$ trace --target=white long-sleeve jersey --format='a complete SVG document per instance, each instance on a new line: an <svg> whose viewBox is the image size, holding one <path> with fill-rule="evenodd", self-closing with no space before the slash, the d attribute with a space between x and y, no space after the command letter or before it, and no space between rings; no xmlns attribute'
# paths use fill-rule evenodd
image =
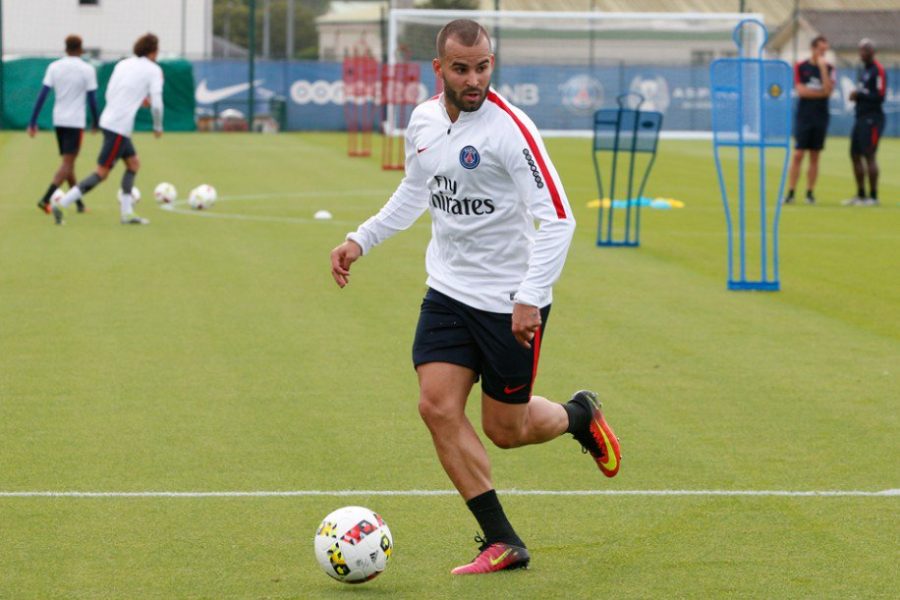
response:
<svg viewBox="0 0 900 600"><path fill-rule="evenodd" d="M360 245L364 253L396 233L411 226L428 208L432 219L432 238L426 253L427 285L473 308L500 313L511 313L514 302L540 307L552 303L552 286L560 275L576 224L565 193L535 125L524 113L491 89L480 110L461 113L456 122L451 122L442 95L420 104L413 112L406 133L406 175L386 205L347 237Z"/></svg>

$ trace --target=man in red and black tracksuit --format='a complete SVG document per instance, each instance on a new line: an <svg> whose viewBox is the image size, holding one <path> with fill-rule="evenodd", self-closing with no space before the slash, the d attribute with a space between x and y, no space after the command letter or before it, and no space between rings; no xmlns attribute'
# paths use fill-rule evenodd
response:
<svg viewBox="0 0 900 600"><path fill-rule="evenodd" d="M811 42L811 55L809 59L796 63L794 71L794 89L799 98L796 111L795 138L795 148L789 172L789 190L784 199L785 204L793 202L796 185L798 181L804 156L808 150L810 159L807 174L807 186L806 203L814 204L814 189L818 173L819 154L823 149L829 121L829 98L834 87L835 77L835 68L824 59L829 47L827 40L824 36L818 36Z"/></svg>
<svg viewBox="0 0 900 600"><path fill-rule="evenodd" d="M868 37L859 42L859 53L862 63L858 71L856 89L850 94L849 99L855 102L855 119L851 135L851 156L857 188L857 195L843 202L846 205L878 206L877 186L879 171L876 159L878 143L884 128L885 118L883 107L887 86L885 68L874 58L875 50L874 44ZM867 173L869 184L869 195L865 194L865 183Z"/></svg>

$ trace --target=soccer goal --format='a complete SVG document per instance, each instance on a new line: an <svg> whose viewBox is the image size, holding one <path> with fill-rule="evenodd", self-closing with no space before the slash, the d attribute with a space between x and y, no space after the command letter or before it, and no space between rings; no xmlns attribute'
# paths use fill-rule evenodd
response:
<svg viewBox="0 0 900 600"><path fill-rule="evenodd" d="M526 111L545 135L593 136L593 115L597 109L614 107L617 96L634 91L646 99L642 108L665 114L663 137L711 137L709 65L716 58L737 56L731 33L743 18L764 19L756 13L624 13L602 12L454 11L418 9L398 9L390 11L388 25L388 62L420 62L423 100L436 89L430 62L435 55L435 37L442 26L457 17L478 20L491 34L496 58L493 86L503 95ZM758 47L758 40L748 39L744 47Z"/></svg>

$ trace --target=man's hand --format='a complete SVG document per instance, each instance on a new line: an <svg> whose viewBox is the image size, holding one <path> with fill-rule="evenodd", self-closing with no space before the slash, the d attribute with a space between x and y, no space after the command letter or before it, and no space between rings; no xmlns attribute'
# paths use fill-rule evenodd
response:
<svg viewBox="0 0 900 600"><path fill-rule="evenodd" d="M331 251L331 259L332 275L339 287L343 288L349 282L350 270L351 264L357 260L362 254L362 248L355 242L348 240Z"/></svg>
<svg viewBox="0 0 900 600"><path fill-rule="evenodd" d="M852 101L856 101L858 98L858 91L854 90L849 94L849 100Z"/></svg>
<svg viewBox="0 0 900 600"><path fill-rule="evenodd" d="M531 343L537 330L542 326L540 310L536 307L528 305L516 303L514 306L512 316L512 332L519 344L528 349L532 347Z"/></svg>
<svg viewBox="0 0 900 600"><path fill-rule="evenodd" d="M29 137L30 137L34 138L37 132L37 127L35 126L29 126L27 130Z"/></svg>

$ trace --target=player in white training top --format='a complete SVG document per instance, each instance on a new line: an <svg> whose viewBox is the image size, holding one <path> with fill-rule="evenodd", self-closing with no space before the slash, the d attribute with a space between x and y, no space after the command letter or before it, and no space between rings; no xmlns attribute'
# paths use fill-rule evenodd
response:
<svg viewBox="0 0 900 600"><path fill-rule="evenodd" d="M504 513L493 487L488 456L464 410L469 392L480 376L482 383L482 426L487 437L501 449L549 441L568 431L590 452L601 471L611 477L618 472L620 457L618 441L602 415L594 393L581 390L565 405L532 394L542 336L552 302L552 286L561 273L575 225L564 189L535 126L528 117L489 87L494 61L488 34L476 21L460 19L447 24L438 35L433 68L445 91L414 109L406 134L406 176L385 206L331 252L332 275L341 288L348 283L351 264L377 244L409 226L426 210L430 210L433 236L426 253L427 292L423 301L413 347L413 359L420 385L419 412L430 431L441 464L485 533L474 561L453 569L452 574L485 573L527 566L531 556Z"/></svg>
<svg viewBox="0 0 900 600"><path fill-rule="evenodd" d="M52 179L51 185L37 204L40 209L49 214L51 197L64 181L68 182L70 190L76 183L74 165L81 145L85 123L85 99L88 100L92 116L93 128L97 127L97 107L95 93L97 86L96 72L93 67L81 59L82 49L82 39L76 35L70 35L65 40L66 56L51 63L48 67L28 127L29 136L34 137L38 132L37 120L42 107L51 90L56 93L53 108L53 121L62 162ZM85 211L84 205L79 198L77 205L79 213Z"/></svg>
<svg viewBox="0 0 900 600"><path fill-rule="evenodd" d="M133 209L132 189L140 163L131 139L137 110L149 99L155 138L162 136L163 102L163 73L156 61L158 54L158 38L149 32L137 40L134 46L134 56L121 61L115 66L106 91L106 105L100 117L100 125L104 139L96 171L68 191L53 210L56 224L63 224L63 209L80 198L106 178L119 158L124 161L126 170L121 181L120 205L121 223L143 225L150 222L138 216Z"/></svg>

